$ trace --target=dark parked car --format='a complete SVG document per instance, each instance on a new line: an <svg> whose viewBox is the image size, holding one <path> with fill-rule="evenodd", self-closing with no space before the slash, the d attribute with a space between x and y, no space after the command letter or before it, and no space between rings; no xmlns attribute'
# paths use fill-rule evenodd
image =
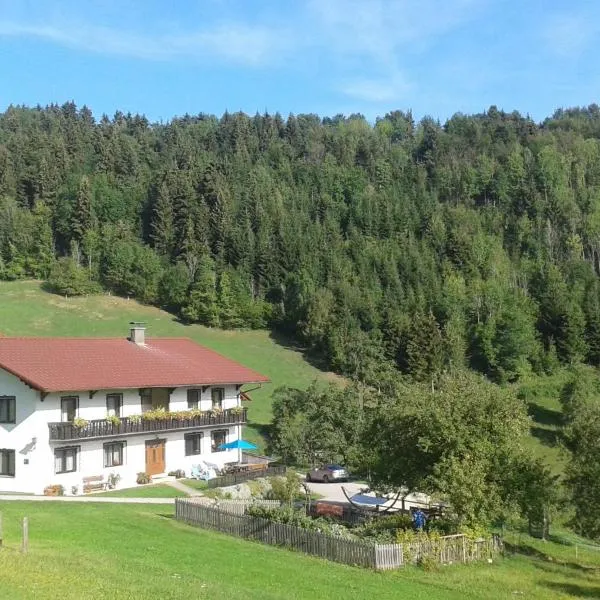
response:
<svg viewBox="0 0 600 600"><path fill-rule="evenodd" d="M323 466L322 467L313 469L307 473L306 478L307 482L321 482L325 483L337 481L348 481L349 474L343 466L332 464Z"/></svg>

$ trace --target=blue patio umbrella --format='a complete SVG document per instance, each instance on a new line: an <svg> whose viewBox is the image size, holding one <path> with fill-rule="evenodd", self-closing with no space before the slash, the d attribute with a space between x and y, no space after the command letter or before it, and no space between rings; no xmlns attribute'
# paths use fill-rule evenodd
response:
<svg viewBox="0 0 600 600"><path fill-rule="evenodd" d="M257 446L243 439L239 439L229 443L221 444L219 447L220 450L236 449L245 450L253 450L257 449Z"/></svg>

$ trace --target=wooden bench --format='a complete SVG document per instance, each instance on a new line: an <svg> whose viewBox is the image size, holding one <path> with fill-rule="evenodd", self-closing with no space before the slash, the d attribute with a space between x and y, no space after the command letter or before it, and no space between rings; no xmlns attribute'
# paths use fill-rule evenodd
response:
<svg viewBox="0 0 600 600"><path fill-rule="evenodd" d="M91 476L82 478L83 486L83 493L88 493L92 491L101 490L106 489L107 483L104 479L103 474L98 476Z"/></svg>
<svg viewBox="0 0 600 600"><path fill-rule="evenodd" d="M248 463L244 465L244 470L248 472L264 471L268 468L268 464L262 463Z"/></svg>

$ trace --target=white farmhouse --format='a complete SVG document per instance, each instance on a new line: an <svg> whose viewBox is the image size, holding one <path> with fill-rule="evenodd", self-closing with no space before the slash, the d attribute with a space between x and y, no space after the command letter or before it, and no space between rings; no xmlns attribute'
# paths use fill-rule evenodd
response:
<svg viewBox="0 0 600 600"><path fill-rule="evenodd" d="M221 450L218 446L240 439L242 426L246 421L246 409L241 406L240 391L243 384L267 382L267 378L186 338L145 338L144 326L134 325L128 338L0 338L0 492L42 493L47 485L62 485L67 493L83 492L84 479L120 474L120 487L134 485L138 471L155 476L182 469L189 475L192 466L202 461L223 465L238 460L238 450Z"/></svg>

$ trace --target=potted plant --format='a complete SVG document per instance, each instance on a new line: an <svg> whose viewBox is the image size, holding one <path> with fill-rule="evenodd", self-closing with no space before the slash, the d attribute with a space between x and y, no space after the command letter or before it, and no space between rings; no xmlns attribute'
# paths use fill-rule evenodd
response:
<svg viewBox="0 0 600 600"><path fill-rule="evenodd" d="M109 490L110 489L115 489L119 482L121 478L121 475L117 473L110 473L108 476L107 481Z"/></svg>
<svg viewBox="0 0 600 600"><path fill-rule="evenodd" d="M44 490L44 495L49 496L63 496L65 491L63 486L59 484L54 484L56 485L51 485L47 486Z"/></svg>
<svg viewBox="0 0 600 600"><path fill-rule="evenodd" d="M116 427L120 426L121 424L121 419L116 415L107 415L106 420L111 424Z"/></svg>
<svg viewBox="0 0 600 600"><path fill-rule="evenodd" d="M137 474L136 483L141 485L150 483L151 481L151 477L148 473L144 472L140 472L138 473Z"/></svg>
<svg viewBox="0 0 600 600"><path fill-rule="evenodd" d="M88 421L82 418L78 417L77 417L73 420L72 424L75 428L80 429L84 428L88 425Z"/></svg>

